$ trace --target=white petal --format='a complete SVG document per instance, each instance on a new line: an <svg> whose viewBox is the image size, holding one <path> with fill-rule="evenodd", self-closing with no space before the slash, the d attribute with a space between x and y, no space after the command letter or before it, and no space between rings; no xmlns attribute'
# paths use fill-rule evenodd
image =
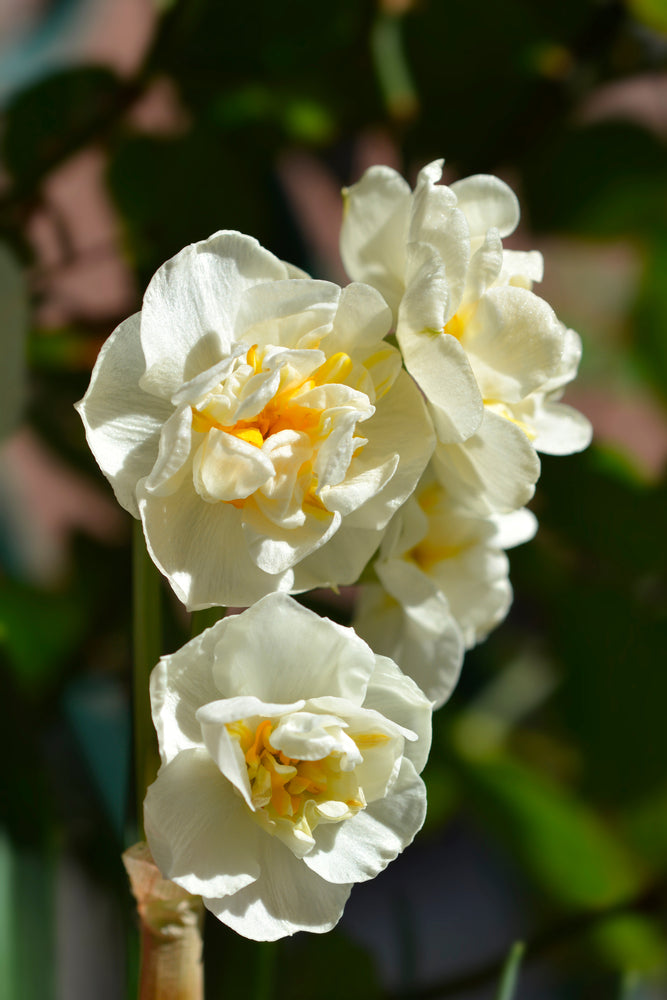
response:
<svg viewBox="0 0 667 1000"><path fill-rule="evenodd" d="M214 682L212 673L213 651L218 640L218 624L206 630L169 656L163 657L151 673L150 688L152 715L157 732L162 762L167 762L182 750L203 746L200 724L196 721L196 712L201 706L220 698L220 693Z"/></svg>
<svg viewBox="0 0 667 1000"><path fill-rule="evenodd" d="M340 918L353 885L331 884L313 873L278 840L265 835L261 842L261 876L256 882L232 896L227 896L221 899L204 897L204 905L221 921L245 937L260 941L274 941L302 930L314 933L323 933L331 929Z"/></svg>
<svg viewBox="0 0 667 1000"><path fill-rule="evenodd" d="M174 412L164 423L160 437L158 456L150 475L144 482L144 489L157 495L167 495L177 489L185 476L191 474L188 459L190 455L192 443L192 412L188 406Z"/></svg>
<svg viewBox="0 0 667 1000"><path fill-rule="evenodd" d="M368 285L351 282L342 292L329 341L336 346L333 350L345 352L351 357L364 356L368 348L377 347L390 330L392 323L391 311L380 293ZM328 354L334 352L327 346Z"/></svg>
<svg viewBox="0 0 667 1000"><path fill-rule="evenodd" d="M483 244L475 253L472 258L468 269L465 292L462 303L475 302L480 299L489 286L493 284L499 276L503 261L503 253L502 244L497 229L490 229L487 233Z"/></svg>
<svg viewBox="0 0 667 1000"><path fill-rule="evenodd" d="M318 346L310 343L319 330L318 341L328 332L335 317L341 290L334 283L307 278L280 281L272 280L249 287L241 297L235 329L237 338L243 340L247 345L276 346L291 348Z"/></svg>
<svg viewBox="0 0 667 1000"><path fill-rule="evenodd" d="M460 630L454 618L446 596L439 590L437 583L415 566L402 558L376 562L376 572L387 592L400 605L392 607L390 602L377 599L373 604L361 603L359 618L355 621L360 633L378 653L391 656L428 697L439 706L445 702L457 683L463 659L464 646ZM382 629L387 629L386 639L382 635ZM399 620L392 623L391 618L396 616Z"/></svg>
<svg viewBox="0 0 667 1000"><path fill-rule="evenodd" d="M430 332L425 330L418 334L404 333L399 340L406 366L429 402L438 439L445 442L464 441L476 431L481 423L483 412L482 398L472 368L464 350L456 338L443 332Z"/></svg>
<svg viewBox="0 0 667 1000"><path fill-rule="evenodd" d="M520 284L530 290L533 282L539 282L543 281L544 266L543 255L538 251L515 251L504 249L502 270L498 280L502 283Z"/></svg>
<svg viewBox="0 0 667 1000"><path fill-rule="evenodd" d="M369 647L348 628L343 627L304 608L291 598L278 594L271 594L256 603L241 615L225 618L221 624L225 626L215 653L214 677L220 691L228 696L247 694L256 696L265 702L289 702L304 698L310 699L326 694L344 698L355 704L360 704L365 694L367 681L374 668L374 656Z"/></svg>
<svg viewBox="0 0 667 1000"><path fill-rule="evenodd" d="M256 566L249 556L242 529L242 512L231 505L223 503L208 504L196 494L190 482L185 481L176 493L166 497L156 498L144 492L140 496L140 509L149 551L153 560L166 576L179 599L191 610L217 605L228 606L245 606L267 593L276 590L291 590L293 580L291 570L273 577L265 573Z"/></svg>
<svg viewBox="0 0 667 1000"><path fill-rule="evenodd" d="M546 402L536 408L533 420L533 425L536 435L533 445L538 451L553 455L566 455L584 450L590 444L593 434L592 425L586 417L574 408L558 402Z"/></svg>
<svg viewBox="0 0 667 1000"><path fill-rule="evenodd" d="M245 289L260 282L287 278L286 268L277 258L250 237L232 231L222 231L201 242L190 245L161 267L151 281L144 296L141 324L141 340L148 370L155 368L153 379L159 377L165 391L170 390L169 395L198 374L218 363L232 348L239 301Z"/></svg>
<svg viewBox="0 0 667 1000"><path fill-rule="evenodd" d="M361 180L351 187L343 190L344 210L340 242L341 255L346 271L352 280L365 282L378 290L395 313L403 291L403 278L405 266L405 244L411 195L409 185L396 171L383 165L368 169Z"/></svg>
<svg viewBox="0 0 667 1000"><path fill-rule="evenodd" d="M536 389L541 389L559 368L563 349L563 328L546 302L525 289L508 286L492 289L483 296L466 327L462 342L470 357L472 367L485 399L512 402L520 400Z"/></svg>
<svg viewBox="0 0 667 1000"><path fill-rule="evenodd" d="M503 549L509 549L532 539L537 532L538 522L532 511L523 508L508 514L495 515L492 519L496 532L493 538L493 544Z"/></svg>
<svg viewBox="0 0 667 1000"><path fill-rule="evenodd" d="M302 861L329 882L344 883L365 881L376 876L411 842L423 823L426 812L426 791L412 764L404 759L397 779L389 795L372 803L353 817L340 824L319 826L316 832L316 846Z"/></svg>
<svg viewBox="0 0 667 1000"><path fill-rule="evenodd" d="M459 208L463 211L467 219L472 237L484 237L489 228L498 228L501 238L510 235L518 224L520 212L518 200L509 186L495 176L480 174L465 178L450 185L452 191L456 194Z"/></svg>
<svg viewBox="0 0 667 1000"><path fill-rule="evenodd" d="M149 474L156 460L162 426L173 412L173 407L168 401L146 393L138 385L145 368L145 362L139 338L140 314L135 314L120 324L102 347L93 370L89 387L84 397L76 406L85 426L87 441L101 469L111 483L119 503L135 517L139 516L135 492L138 481Z"/></svg>
<svg viewBox="0 0 667 1000"><path fill-rule="evenodd" d="M204 501L212 503L244 499L262 487L274 474L273 464L263 450L248 442L224 431L211 427L194 457L192 471L195 488Z"/></svg>
<svg viewBox="0 0 667 1000"><path fill-rule="evenodd" d="M485 515L489 513L507 513L527 503L532 497L540 469L539 460L525 433L509 421L485 408L484 419L478 432L461 445L438 445L434 454L433 465L439 480L451 498L471 513Z"/></svg>
<svg viewBox="0 0 667 1000"><path fill-rule="evenodd" d="M144 805L144 816L147 840L156 864L162 873L193 894L223 896L235 893L254 882L259 876L258 843L263 834L248 814L245 806L204 750L186 750L162 767L155 782L148 788Z"/></svg>
<svg viewBox="0 0 667 1000"><path fill-rule="evenodd" d="M406 729L415 733L418 740L405 742L404 754L413 764L417 772L421 772L426 762L431 744L432 704L413 680L404 674L390 658L378 654L376 658L376 666L369 683L364 706L377 712Z"/></svg>

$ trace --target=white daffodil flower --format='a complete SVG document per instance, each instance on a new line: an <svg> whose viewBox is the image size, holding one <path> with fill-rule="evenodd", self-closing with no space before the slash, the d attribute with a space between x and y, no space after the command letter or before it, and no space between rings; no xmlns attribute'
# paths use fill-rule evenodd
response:
<svg viewBox="0 0 667 1000"><path fill-rule="evenodd" d="M241 614L225 618L170 656L164 657L151 675L151 699L162 763L157 779L148 789L144 809L147 840L154 858L163 875L204 900L206 907L237 932L257 940L274 940L301 930L324 933L338 921L353 884L374 877L410 843L425 819L426 792L419 774L427 759L431 735L431 703L393 661L377 655L352 631L307 611L286 595L272 593Z"/></svg>
<svg viewBox="0 0 667 1000"><path fill-rule="evenodd" d="M556 402L564 387L576 374L578 337L561 324L548 304L532 292L532 282L542 280L542 255L504 250L501 239L514 231L520 217L517 198L505 183L490 175L473 176L447 186L440 184L442 160L422 168L414 190L394 171L386 167L371 167L359 182L344 192L345 211L341 235L341 255L350 276L379 288L393 310L396 336L407 367L428 399L438 438L438 470L447 491L479 515L516 510L531 498L540 469L535 449L563 454L582 449L590 442L590 424L581 414Z"/></svg>
<svg viewBox="0 0 667 1000"><path fill-rule="evenodd" d="M145 293L142 311L120 325L102 348L84 399L77 404L92 451L122 505L142 522L150 554L190 610L218 604L244 606L271 591L301 591L318 585L354 583L377 544L390 517L412 491L434 449L432 425L417 387L401 368L400 353L382 339L392 324L390 311L376 290L364 285L339 286L309 278L277 259L250 237L234 232L222 232L188 247L158 270Z"/></svg>
<svg viewBox="0 0 667 1000"><path fill-rule="evenodd" d="M457 681L465 649L482 641L506 616L512 601L508 561L504 549L531 539L538 523L530 511L522 510L492 518L479 518L456 506L430 472L390 523L374 566L380 585L363 586L354 622L355 630L378 651L392 657L438 705L447 699Z"/></svg>

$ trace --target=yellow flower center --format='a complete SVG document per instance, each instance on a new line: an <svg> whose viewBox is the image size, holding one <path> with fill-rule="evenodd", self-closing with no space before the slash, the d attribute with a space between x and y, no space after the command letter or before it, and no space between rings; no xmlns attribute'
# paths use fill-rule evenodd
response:
<svg viewBox="0 0 667 1000"><path fill-rule="evenodd" d="M231 426L223 426L205 409L201 411L193 408L193 430L204 433L214 427L260 448L268 437L282 430L288 429L305 433L312 438L316 435L321 418L321 410L299 404L298 398L314 388L326 384L345 382L353 366L352 360L346 353L340 352L333 355L306 378L295 383L291 381L286 369L281 373L281 381L288 383L279 387L275 395L259 414L249 420L240 420ZM262 371L262 358L256 344L247 350L246 361L256 375Z"/></svg>

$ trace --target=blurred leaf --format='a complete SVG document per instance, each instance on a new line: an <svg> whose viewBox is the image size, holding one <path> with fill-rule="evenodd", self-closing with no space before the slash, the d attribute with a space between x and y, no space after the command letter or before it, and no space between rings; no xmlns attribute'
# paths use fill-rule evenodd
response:
<svg viewBox="0 0 667 1000"><path fill-rule="evenodd" d="M59 675L72 651L79 643L88 627L89 605L81 599L81 594L68 591L58 593L46 591L5 578L0 583L0 646L4 647L21 689L34 691L54 681Z"/></svg>
<svg viewBox="0 0 667 1000"><path fill-rule="evenodd" d="M541 146L536 146L526 165L524 180L528 214L533 228L538 230L569 231L597 237L614 237L647 232L661 232L667 218L664 194L664 181L667 171L667 152L661 141L640 125L627 121L602 121L583 127L569 127L555 134Z"/></svg>
<svg viewBox="0 0 667 1000"><path fill-rule="evenodd" d="M2 319L0 326L0 355L2 359L0 370L0 442L20 421L25 387L25 345L28 321L28 292L23 272L18 263L4 244L0 244L0 315Z"/></svg>
<svg viewBox="0 0 667 1000"><path fill-rule="evenodd" d="M667 783L639 800L627 806L622 815L621 820L628 839L639 852L652 864L662 871L667 870Z"/></svg>
<svg viewBox="0 0 667 1000"><path fill-rule="evenodd" d="M496 996L496 1000L512 1000L515 996L520 968L524 953L525 947L522 942L516 942L511 949L502 972L501 978Z"/></svg>
<svg viewBox="0 0 667 1000"><path fill-rule="evenodd" d="M612 833L585 804L551 782L547 777L508 757L499 755L477 759L466 756L466 747L460 747L458 751L466 800L482 827L498 836L534 883L551 899L564 906L578 908L604 906L624 899L637 891L642 876L636 864Z"/></svg>
<svg viewBox="0 0 667 1000"><path fill-rule="evenodd" d="M647 252L644 271L638 300L635 309L635 316L633 346L640 360L647 381L667 404L667 338L664 333L667 326L667 283L664 278L667 271L667 240L662 234L662 238L653 240Z"/></svg>
<svg viewBox="0 0 667 1000"><path fill-rule="evenodd" d="M0 986L8 984L8 991L0 994L8 1000L52 1000L55 996L55 963L54 958L55 936L54 857L51 851L40 852L15 848L8 839L4 838L0 828L0 846L3 855L1 876L7 879L2 894L10 904L11 919L6 927L7 937L4 942L7 958L0 972Z"/></svg>
<svg viewBox="0 0 667 1000"><path fill-rule="evenodd" d="M636 18L655 30L667 33L667 7L664 0L627 0L630 9Z"/></svg>
<svg viewBox="0 0 667 1000"><path fill-rule="evenodd" d="M98 132L100 123L115 109L119 100L119 82L110 70L100 67L79 67L65 69L36 83L18 94L7 110L5 126L0 143L0 154L8 171L23 188L30 188L46 171L83 146Z"/></svg>
<svg viewBox="0 0 667 1000"><path fill-rule="evenodd" d="M621 971L632 969L647 973L653 973L665 970L667 959L664 933L659 923L641 914L628 913L619 915L604 921L586 936L586 944L600 950L608 962Z"/></svg>

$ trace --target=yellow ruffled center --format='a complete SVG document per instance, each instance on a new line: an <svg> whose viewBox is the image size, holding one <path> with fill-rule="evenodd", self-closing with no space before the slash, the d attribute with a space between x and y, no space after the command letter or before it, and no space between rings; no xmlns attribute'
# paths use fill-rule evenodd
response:
<svg viewBox="0 0 667 1000"><path fill-rule="evenodd" d="M272 819L287 819L297 824L302 821L307 804L337 800L343 802L351 814L366 806L362 795L339 800L336 787L341 773L339 756L335 755L315 760L302 760L291 758L272 746L270 739L273 728L271 721L267 719L259 723L254 733L245 722L230 723L227 730L238 739L245 758L253 806L257 809L265 810Z"/></svg>
<svg viewBox="0 0 667 1000"><path fill-rule="evenodd" d="M248 420L239 420L234 425L226 426L220 423L206 410L193 409L193 430L205 433L212 428L216 428L260 448L268 437L286 429L304 433L312 438L317 432L323 412L319 409L302 405L298 401L300 397L314 388L327 384L345 382L353 367L353 360L345 352L338 352L328 359L306 378L296 382L291 381L286 369L281 374L281 380L289 384L279 386L278 391L260 413ZM246 361L255 374L262 372L262 356L256 344L247 350Z"/></svg>

